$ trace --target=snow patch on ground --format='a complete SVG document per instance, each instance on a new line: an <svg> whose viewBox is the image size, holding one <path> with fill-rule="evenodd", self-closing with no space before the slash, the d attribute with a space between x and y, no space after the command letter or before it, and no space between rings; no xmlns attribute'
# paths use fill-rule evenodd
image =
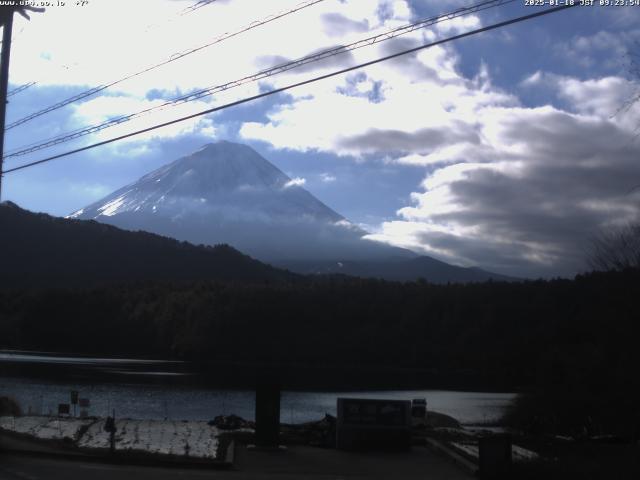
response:
<svg viewBox="0 0 640 480"><path fill-rule="evenodd" d="M172 421L123 419L116 421L115 446L116 450L129 451L137 451L149 453L182 456L188 456L193 458L216 459L220 430L204 421ZM26 416L22 417L0 417L0 429L30 435L36 438L51 440L73 439L79 448L89 448L108 449L110 445L110 434L104 430L105 419L96 420L88 419L58 418L38 416ZM86 431L81 435L81 428L87 426Z"/></svg>
<svg viewBox="0 0 640 480"><path fill-rule="evenodd" d="M520 447L516 445L512 445L512 458L514 462L530 461L538 458L539 456L536 452ZM471 443L453 442L450 444L457 449L476 459L479 459L479 447L477 443Z"/></svg>
<svg viewBox="0 0 640 480"><path fill-rule="evenodd" d="M219 430L203 421L187 421L132 420L116 420L115 446L116 450L130 450L169 455L186 456L197 458L215 459L217 450ZM79 447L92 448L109 448L109 434L104 431L104 421L99 421L92 425L82 437L78 443Z"/></svg>
<svg viewBox="0 0 640 480"><path fill-rule="evenodd" d="M70 419L35 416L26 416L22 417L0 417L0 429L11 431L18 433L30 435L36 438L45 439L61 440L65 438L70 438L76 441L80 435L80 430L83 426L92 424L93 420L85 419Z"/></svg>
<svg viewBox="0 0 640 480"><path fill-rule="evenodd" d="M539 458L539 454L533 451L520 447L516 445L512 445L512 454L515 461L526 461L535 460Z"/></svg>
<svg viewBox="0 0 640 480"><path fill-rule="evenodd" d="M479 458L479 448L477 444L471 444L465 443L453 442L450 444L457 449L476 459Z"/></svg>

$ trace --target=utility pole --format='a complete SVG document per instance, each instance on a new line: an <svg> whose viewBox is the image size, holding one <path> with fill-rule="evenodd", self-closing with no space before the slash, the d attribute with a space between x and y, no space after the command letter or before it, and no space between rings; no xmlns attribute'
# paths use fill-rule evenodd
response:
<svg viewBox="0 0 640 480"><path fill-rule="evenodd" d="M1 13L3 13L3 29L2 48L0 60L0 202L2 199L2 188L4 145L5 128L6 112L9 68L11 44L14 10L9 10Z"/></svg>
<svg viewBox="0 0 640 480"><path fill-rule="evenodd" d="M2 188L4 145L7 98L11 44L14 13L18 13L28 20L30 19L28 12L45 12L44 8L33 7L28 5L24 6L14 0L12 4L0 6L0 23L3 27L2 48L0 59L0 202L2 199Z"/></svg>

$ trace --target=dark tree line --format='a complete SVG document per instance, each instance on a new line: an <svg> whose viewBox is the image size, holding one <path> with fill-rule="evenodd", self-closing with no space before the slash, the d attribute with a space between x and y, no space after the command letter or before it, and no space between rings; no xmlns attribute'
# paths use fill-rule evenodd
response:
<svg viewBox="0 0 640 480"><path fill-rule="evenodd" d="M131 281L190 281L201 280L269 282L291 281L298 276L262 263L247 256L227 245L209 246L198 246L142 231L132 232L96 222L65 219L29 212L9 202L3 202L0 206L0 287L47 287L54 286L77 287L106 285L126 280Z"/></svg>
<svg viewBox="0 0 640 480"><path fill-rule="evenodd" d="M578 428L588 416L597 425L629 425L620 418L637 418L640 386L637 373L639 363L640 273L637 269L618 272L596 273L565 280L437 286L425 282L401 283L332 277L287 284L193 283L149 283L88 289L0 291L0 347L110 355L127 355L184 359L200 362L229 362L292 365L419 369L424 373L424 387L435 386L432 382L455 379L459 388L523 388L540 396L520 412L529 412L513 419L524 426L550 429Z"/></svg>

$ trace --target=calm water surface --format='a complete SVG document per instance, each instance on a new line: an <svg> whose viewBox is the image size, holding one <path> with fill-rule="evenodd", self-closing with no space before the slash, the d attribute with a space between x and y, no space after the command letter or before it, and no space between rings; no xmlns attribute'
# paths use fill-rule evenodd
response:
<svg viewBox="0 0 640 480"><path fill-rule="evenodd" d="M39 414L56 413L58 403L69 403L69 391L79 390L79 397L90 399L89 415L105 416L115 409L117 417L143 419L209 420L220 414L235 414L250 420L254 419L255 395L253 391L223 390L184 386L164 386L156 384L139 384L134 381L136 376L128 372L123 383L74 384L13 377L0 377L0 396L9 395L17 400L24 411ZM416 398L427 398L428 409L450 415L467 426L498 421L515 394L511 393L489 393L434 390L397 391L363 392L283 392L281 404L281 418L283 422L298 423L320 419L327 413L336 415L336 398L343 397L393 399L409 400ZM39 361L78 364L115 365L119 359L96 359L39 355L35 356L29 353L0 351L0 363L8 361L32 362ZM148 361L140 361L140 375L147 375ZM155 371L153 375L176 375L171 372Z"/></svg>
<svg viewBox="0 0 640 480"><path fill-rule="evenodd" d="M181 388L166 388L156 385L114 384L79 385L38 381L29 379L0 377L0 395L9 395L17 400L25 412L30 411L37 414L55 412L59 403L68 403L70 390L78 390L81 398L88 398L92 404L88 412L92 415L105 416L115 408L117 417L145 419L209 420L220 414L235 414L247 419L253 419L255 396L253 391L240 391ZM351 392L282 392L281 415L283 422L299 423L322 418L325 413L336 414L336 398L343 397L397 399L409 400L422 397L427 399L429 409L450 415L464 424L478 424L497 421L513 397L513 393L488 393L433 390L413 391Z"/></svg>

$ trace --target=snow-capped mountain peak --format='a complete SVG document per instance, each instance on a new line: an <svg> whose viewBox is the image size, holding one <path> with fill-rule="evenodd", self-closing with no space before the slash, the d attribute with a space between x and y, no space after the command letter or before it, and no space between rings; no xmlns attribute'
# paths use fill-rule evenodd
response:
<svg viewBox="0 0 640 480"><path fill-rule="evenodd" d="M368 249L382 246L361 238L367 233L349 222L303 188L304 182L291 178L248 146L225 141L205 145L193 153L155 170L100 200L71 214L69 218L92 219L132 230L145 230L196 243L210 244L227 243L260 259L268 261L285 258L360 258L371 253Z"/></svg>
<svg viewBox="0 0 640 480"><path fill-rule="evenodd" d="M267 217L291 220L297 217L311 217L334 222L341 221L342 217L318 200L280 170L248 146L224 141L205 145L195 152L162 167L144 176L134 183L124 187L95 203L71 214L69 218L90 218L99 220L103 217L111 217L129 212L150 212L154 214L162 213L171 217L181 216L195 211L214 208L218 210L243 208L249 214L260 213Z"/></svg>

